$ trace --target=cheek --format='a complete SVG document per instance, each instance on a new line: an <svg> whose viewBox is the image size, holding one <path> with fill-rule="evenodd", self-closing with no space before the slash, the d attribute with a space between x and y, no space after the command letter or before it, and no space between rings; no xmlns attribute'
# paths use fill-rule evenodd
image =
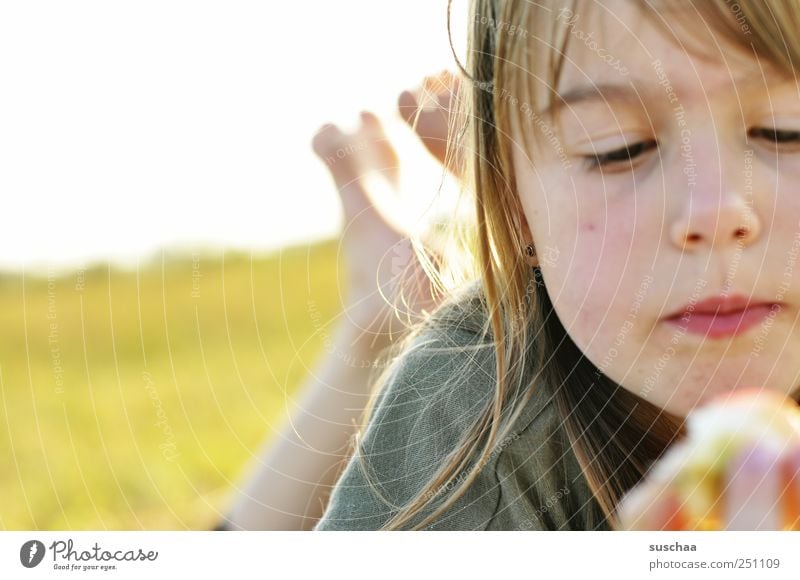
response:
<svg viewBox="0 0 800 580"><path fill-rule="evenodd" d="M650 321L645 320L643 304L651 292L654 258L658 256L663 220L663 203L641 203L632 184L621 179L607 180L604 184L573 177L574 181L564 177L562 172L539 173L540 181L527 174L519 181L522 203L537 250L548 293L560 321L573 340L596 365L619 335L624 335L627 341L647 337Z"/></svg>
<svg viewBox="0 0 800 580"><path fill-rule="evenodd" d="M552 206L553 224L550 229L551 235L546 237L540 260L551 298L564 325L575 324L575 332L594 334L600 327L623 316L633 292L650 273L650 265L658 244L658 222L647 215L644 207L637 207L632 199L618 200L608 206L577 211L564 205Z"/></svg>
<svg viewBox="0 0 800 580"><path fill-rule="evenodd" d="M585 188L582 200L575 196L575 203L566 204L550 201L551 226L540 230L551 234L544 239L545 250L541 266L549 295L559 319L573 341L598 368L620 380L642 355L641 349L652 329L653 322L648 313L655 293L653 264L655 258L664 256L660 232L663 227L661 204L638 204L634 195L617 195L607 201L600 195L588 196Z"/></svg>
<svg viewBox="0 0 800 580"><path fill-rule="evenodd" d="M765 230L769 230L769 245L773 249L774 240L793 240L800 231L800 185L800 170L795 163L791 164L792 170L783 172L780 184L777 183L777 179L762 186L762 191L767 192L759 198L762 209L758 212L762 222L762 235ZM775 244L781 252L774 252L781 254L785 259L787 247ZM760 200L765 197L764 201Z"/></svg>

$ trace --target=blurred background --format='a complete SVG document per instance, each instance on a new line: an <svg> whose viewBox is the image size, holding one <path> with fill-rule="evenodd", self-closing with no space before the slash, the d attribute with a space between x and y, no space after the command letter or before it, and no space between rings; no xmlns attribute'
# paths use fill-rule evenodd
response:
<svg viewBox="0 0 800 580"><path fill-rule="evenodd" d="M291 406L293 392L322 354L328 324L341 311L341 259L337 242L343 218L335 187L309 144L323 122L352 126L362 109L378 113L399 154L402 168L400 193L387 191L377 199L403 226L416 231L429 227L432 199L447 205L447 191L438 195L443 169L422 149L395 110L399 93L418 84L423 76L454 67L446 30L446 0L292 2L143 0L133 3L73 0L0 3L0 190L4 204L0 216L0 496L0 529L208 529L223 513L229 493L265 438L275 435ZM456 1L453 27L458 47L465 25Z"/></svg>

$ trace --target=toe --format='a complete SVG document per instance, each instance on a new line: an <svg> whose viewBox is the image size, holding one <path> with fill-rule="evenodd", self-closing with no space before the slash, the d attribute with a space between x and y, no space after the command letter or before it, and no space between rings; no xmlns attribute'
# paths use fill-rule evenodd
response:
<svg viewBox="0 0 800 580"><path fill-rule="evenodd" d="M383 130L380 121L377 116L373 113L369 111L362 111L360 114L361 121L364 126L373 129Z"/></svg>
<svg viewBox="0 0 800 580"><path fill-rule="evenodd" d="M412 124L417 111L419 107L418 102L415 96L412 92L406 90L401 93L398 99L398 109L402 118L403 118L406 123Z"/></svg>
<svg viewBox="0 0 800 580"><path fill-rule="evenodd" d="M337 148L341 146L344 136L341 130L335 125L329 123L322 126L315 134L312 139L312 149L319 157L324 158L328 157L335 152Z"/></svg>

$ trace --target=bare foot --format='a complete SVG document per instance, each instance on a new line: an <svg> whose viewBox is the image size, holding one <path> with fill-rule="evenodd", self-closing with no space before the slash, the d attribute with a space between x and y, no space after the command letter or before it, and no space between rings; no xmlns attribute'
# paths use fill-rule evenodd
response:
<svg viewBox="0 0 800 580"><path fill-rule="evenodd" d="M402 92L398 99L398 109L402 118L417 134L422 142L432 155L452 172L456 173L455 169L460 167L458 158L453 159L451 164L446 162L449 134L449 126L454 110L456 94L458 87L458 77L448 71L443 71L437 75L426 77L421 86L412 91L407 90Z"/></svg>
<svg viewBox="0 0 800 580"><path fill-rule="evenodd" d="M346 180L362 177L368 172L377 171L392 185L396 187L399 181L399 161L395 150L385 133L380 121L373 113L364 111L360 115L361 124L354 133L345 133L335 126L330 124L325 125L317 132L311 144L316 154L325 162L335 181L340 185Z"/></svg>
<svg viewBox="0 0 800 580"><path fill-rule="evenodd" d="M342 244L345 257L349 290L346 317L376 345L382 346L388 343L391 336L401 332L409 318L414 319L425 310L430 310L435 306L430 283L416 257L407 234L395 228L373 203L364 185L364 176L371 171L378 171L390 181L396 183L399 168L395 151L386 137L378 119L372 113L361 113L361 126L354 133L346 133L333 125L324 125L314 137L312 143L313 150L326 163L335 182L343 205L345 225L342 235Z"/></svg>

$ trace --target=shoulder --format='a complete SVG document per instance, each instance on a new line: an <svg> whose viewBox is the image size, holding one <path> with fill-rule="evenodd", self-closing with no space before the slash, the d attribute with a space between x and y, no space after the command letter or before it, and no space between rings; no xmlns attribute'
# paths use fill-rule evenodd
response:
<svg viewBox="0 0 800 580"><path fill-rule="evenodd" d="M495 374L495 351L491 338L483 329L485 318L479 286L470 285L435 311L416 331L388 370L384 386L378 397L378 405L367 431L378 435L381 429L387 436L396 431L408 431L409 435L428 438L440 433L455 433L490 400L494 390ZM383 428L385 419L400 420L406 418L413 419L395 425L390 429Z"/></svg>
<svg viewBox="0 0 800 580"><path fill-rule="evenodd" d="M376 400L370 421L359 437L355 451L333 491L327 509L315 530L378 530L401 508L418 494L493 399L496 376L494 343L488 333L485 306L479 285L473 283L456 298L435 311L392 364ZM597 509L563 427L554 396L543 383L527 375L528 397L511 428L497 443L472 485L429 529L454 530L516 530L591 529ZM460 477L433 492L442 500Z"/></svg>
<svg viewBox="0 0 800 580"><path fill-rule="evenodd" d="M495 476L501 492L496 511L486 530L575 530L608 529L600 507L590 490L588 482L568 437L553 394L543 382L533 386L532 395L515 426L495 465Z"/></svg>
<svg viewBox="0 0 800 580"><path fill-rule="evenodd" d="M357 440L356 449L332 493L327 510L315 530L346 529L379 529L405 504L415 497L447 458L463 435L492 401L495 381L494 350L491 340L483 331L485 319L479 287L472 285L436 310L416 332L403 351L388 368L368 424ZM491 513L497 503L497 498L489 494L481 498L478 510Z"/></svg>

